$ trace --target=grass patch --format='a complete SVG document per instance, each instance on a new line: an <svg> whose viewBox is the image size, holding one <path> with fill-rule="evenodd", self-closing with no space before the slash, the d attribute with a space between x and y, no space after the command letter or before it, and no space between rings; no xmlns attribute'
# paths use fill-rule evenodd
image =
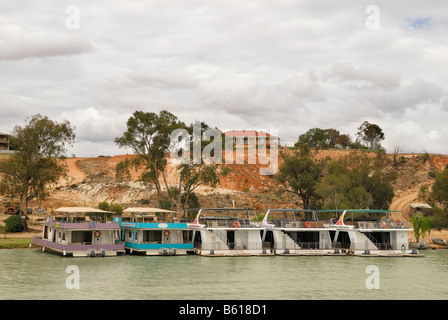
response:
<svg viewBox="0 0 448 320"><path fill-rule="evenodd" d="M29 245L32 240L32 237L18 238L4 238L4 235L0 235L0 249L5 249L24 248L29 248Z"/></svg>

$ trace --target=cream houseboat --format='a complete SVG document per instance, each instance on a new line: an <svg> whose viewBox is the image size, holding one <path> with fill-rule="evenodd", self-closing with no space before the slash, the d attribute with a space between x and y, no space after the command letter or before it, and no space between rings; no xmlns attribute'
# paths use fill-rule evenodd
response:
<svg viewBox="0 0 448 320"><path fill-rule="evenodd" d="M408 223L400 220L392 221L390 217L391 211L385 210L313 210L291 209L270 209L266 213L262 222L263 231L262 241L269 244L269 248L278 255L340 255L375 256L422 256L415 250L409 250L408 232L413 230ZM370 216L380 216L377 220L366 219L354 221L343 221L348 216L358 215ZM339 219L330 220L329 216L339 214Z"/></svg>
<svg viewBox="0 0 448 320"><path fill-rule="evenodd" d="M125 252L123 244L117 243L120 230L118 223L106 220L106 215L112 214L113 212L87 207L62 207L54 211L61 214L53 217L49 217L44 224L42 238L34 237L31 243L41 247L43 251L47 251L67 256L79 257L92 256L116 256Z"/></svg>

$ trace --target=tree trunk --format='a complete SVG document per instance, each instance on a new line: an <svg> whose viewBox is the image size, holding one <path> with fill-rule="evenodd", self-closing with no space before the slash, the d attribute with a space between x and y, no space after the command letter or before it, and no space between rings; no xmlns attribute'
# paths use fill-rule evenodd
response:
<svg viewBox="0 0 448 320"><path fill-rule="evenodd" d="M159 185L158 181L155 181L156 190L159 204L160 204L162 200L161 190L160 183Z"/></svg>
<svg viewBox="0 0 448 320"><path fill-rule="evenodd" d="M175 211L177 211L180 200L181 192L182 183L183 179L183 173L181 173L179 181L178 192L177 198L175 204Z"/></svg>
<svg viewBox="0 0 448 320"><path fill-rule="evenodd" d="M24 231L29 231L28 225L27 222L27 214L28 204L27 197L27 193L26 191L22 194L21 199L21 203L20 208L19 210L24 213L24 218L22 221Z"/></svg>
<svg viewBox="0 0 448 320"><path fill-rule="evenodd" d="M184 205L184 214L187 218L188 217L187 212L186 214L187 210L187 204L189 199L190 191L187 191L186 194Z"/></svg>
<svg viewBox="0 0 448 320"><path fill-rule="evenodd" d="M167 192L170 202L171 208L173 204L173 202L172 197L170 192L169 189L165 174L165 170L163 168L162 173L162 175L165 185Z"/></svg>

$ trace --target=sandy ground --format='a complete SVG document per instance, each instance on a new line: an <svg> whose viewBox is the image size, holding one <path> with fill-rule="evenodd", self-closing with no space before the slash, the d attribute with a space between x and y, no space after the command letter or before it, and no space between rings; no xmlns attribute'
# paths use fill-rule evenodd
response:
<svg viewBox="0 0 448 320"><path fill-rule="evenodd" d="M45 218L45 215L40 215L36 216L34 215L30 215L30 220L28 221L30 230L29 232L22 232L14 233L0 234L0 238L4 239L5 238L23 238L39 236L39 238L42 234L42 227L39 225L35 225L36 219L41 218ZM4 220L8 218L11 215L6 215L2 212L0 215L0 225L4 227Z"/></svg>

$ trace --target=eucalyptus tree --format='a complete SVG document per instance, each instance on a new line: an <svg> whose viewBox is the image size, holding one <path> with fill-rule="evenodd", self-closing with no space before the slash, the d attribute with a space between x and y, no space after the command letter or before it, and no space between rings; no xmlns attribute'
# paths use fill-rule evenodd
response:
<svg viewBox="0 0 448 320"><path fill-rule="evenodd" d="M173 130L186 127L184 123L178 120L176 116L165 110L161 110L159 114L152 112L135 111L131 117L127 120L127 129L121 137L115 138L115 142L119 147L131 149L137 156L131 160L124 161L118 164L116 169L118 178L129 177L129 168L142 168L143 170L140 180L150 188L155 187L157 194L159 203L163 200L162 189L162 185L159 178L162 177L164 183L167 191L170 203L173 204L173 197L169 189L166 177L166 169L169 152L172 142L170 138Z"/></svg>
<svg viewBox="0 0 448 320"><path fill-rule="evenodd" d="M74 129L67 120L59 124L45 116L37 114L32 116L26 125L23 127L16 125L12 132L10 143L15 151L8 160L0 161L0 172L2 176L0 183L0 194L12 196L11 197L20 199L20 210L25 215L24 224L25 230L27 230L26 218L28 210L28 204L30 200L35 199L41 200L45 199L49 192L48 185L57 182L59 179L67 170L66 166L62 160L66 144L73 144L75 137Z"/></svg>
<svg viewBox="0 0 448 320"><path fill-rule="evenodd" d="M323 164L321 161L314 160L311 156L310 151L306 145L302 145L301 151L296 155L288 156L284 157L284 162L279 168L279 172L275 175L276 180L282 184L286 191L298 195L302 201L303 209L309 209L312 203L320 199L320 195L318 193L316 188L322 176Z"/></svg>

